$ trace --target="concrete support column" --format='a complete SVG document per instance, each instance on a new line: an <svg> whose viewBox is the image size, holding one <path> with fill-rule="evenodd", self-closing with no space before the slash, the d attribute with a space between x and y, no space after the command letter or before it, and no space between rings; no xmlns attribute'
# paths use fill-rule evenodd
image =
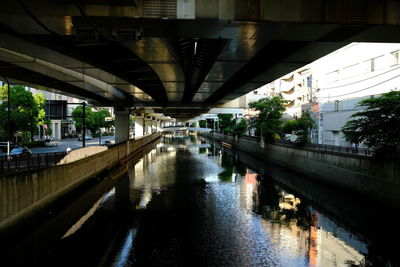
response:
<svg viewBox="0 0 400 267"><path fill-rule="evenodd" d="M157 121L153 116L152 123L152 129L151 133L153 133L157 132Z"/></svg>
<svg viewBox="0 0 400 267"><path fill-rule="evenodd" d="M135 138L136 138L140 137L144 135L144 130L145 123L143 114L136 114L135 119Z"/></svg>
<svg viewBox="0 0 400 267"><path fill-rule="evenodd" d="M118 143L126 141L129 139L129 115L130 113L129 108L120 108L116 107L115 110L115 143Z"/></svg>
<svg viewBox="0 0 400 267"><path fill-rule="evenodd" d="M145 115L145 132L144 132L147 136L147 134L151 134L152 133L151 129L152 131L152 118L150 117L146 117Z"/></svg>
<svg viewBox="0 0 400 267"><path fill-rule="evenodd" d="M159 120L157 120L156 125L156 132L157 132L161 131L161 127L163 127L160 125L163 123Z"/></svg>
<svg viewBox="0 0 400 267"><path fill-rule="evenodd" d="M196 128L200 128L199 121L195 121L195 126Z"/></svg>

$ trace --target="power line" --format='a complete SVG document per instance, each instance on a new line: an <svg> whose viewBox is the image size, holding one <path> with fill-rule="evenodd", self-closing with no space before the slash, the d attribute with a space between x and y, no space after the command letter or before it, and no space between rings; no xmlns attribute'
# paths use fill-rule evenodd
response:
<svg viewBox="0 0 400 267"><path fill-rule="evenodd" d="M325 90L333 89L341 87L343 87L354 84L361 82L366 81L373 78L378 77L380 76L388 73L395 70L400 69L400 66L380 74L370 77L360 80L350 83L342 85L340 85L332 87L322 88Z"/></svg>
<svg viewBox="0 0 400 267"><path fill-rule="evenodd" d="M334 96L322 97L318 97L321 98L332 98L344 96L349 95L363 91L367 90L379 85L383 84L396 78L400 77L400 75L396 75L398 76L395 76L389 79L384 81L368 87L358 90L353 92L340 95Z"/></svg>

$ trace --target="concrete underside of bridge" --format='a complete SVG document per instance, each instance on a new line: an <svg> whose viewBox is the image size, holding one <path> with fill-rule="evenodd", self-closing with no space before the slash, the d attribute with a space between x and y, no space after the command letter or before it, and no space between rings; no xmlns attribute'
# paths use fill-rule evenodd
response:
<svg viewBox="0 0 400 267"><path fill-rule="evenodd" d="M179 119L189 119L251 91L315 60L351 42L400 42L400 3L392 0L379 1L341 0L330 1L308 0L291 1L273 0L128 0L65 0L61 1L39 0L7 0L0 3L0 74L9 78L12 83L25 84L82 98L99 105L110 105L134 109L151 108L154 113L159 113Z"/></svg>

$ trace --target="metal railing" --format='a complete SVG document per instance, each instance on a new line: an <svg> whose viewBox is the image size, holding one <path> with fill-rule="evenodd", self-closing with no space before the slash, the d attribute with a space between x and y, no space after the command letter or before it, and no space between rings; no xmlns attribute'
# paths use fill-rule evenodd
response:
<svg viewBox="0 0 400 267"><path fill-rule="evenodd" d="M52 153L43 153L33 154L26 156L0 156L0 174L6 174L16 172L20 170L25 170L34 169L42 167L54 166L68 153L64 152L54 152Z"/></svg>
<svg viewBox="0 0 400 267"><path fill-rule="evenodd" d="M310 143L299 146L296 142L294 142L287 140L274 140L273 144L278 144L294 147L301 148L305 148L317 151L324 151L340 153L348 154L359 155L371 156L373 153L373 149L369 148L361 148L357 147L355 148L348 146L339 146L323 144L314 144ZM259 142L261 138L258 136L241 135L240 138L241 139ZM234 136L230 134L223 134L230 138L234 138ZM221 134L221 132L215 132Z"/></svg>
<svg viewBox="0 0 400 267"><path fill-rule="evenodd" d="M318 151L325 151L341 153L358 155L362 155L371 156L373 152L373 150L369 148L361 148L357 147L355 148L348 146L339 146L323 144L317 144L309 143L301 146L301 147ZM275 140L274 143L279 144L290 145L288 146L298 147L298 145L294 142L286 140Z"/></svg>

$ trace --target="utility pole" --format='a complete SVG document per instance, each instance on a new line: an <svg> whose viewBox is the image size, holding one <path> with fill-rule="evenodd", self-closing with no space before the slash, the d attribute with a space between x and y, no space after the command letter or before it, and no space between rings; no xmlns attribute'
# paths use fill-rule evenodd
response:
<svg viewBox="0 0 400 267"><path fill-rule="evenodd" d="M307 78L307 85L309 89L309 113L310 117L314 120L314 116L312 108L313 107L312 84L312 74L310 74ZM312 128L310 127L309 131L310 135L310 139L312 143L314 142L313 137Z"/></svg>
<svg viewBox="0 0 400 267"><path fill-rule="evenodd" d="M83 102L82 104L83 108L82 117L82 146L85 147L86 145L86 123L85 119L86 117L86 102Z"/></svg>

